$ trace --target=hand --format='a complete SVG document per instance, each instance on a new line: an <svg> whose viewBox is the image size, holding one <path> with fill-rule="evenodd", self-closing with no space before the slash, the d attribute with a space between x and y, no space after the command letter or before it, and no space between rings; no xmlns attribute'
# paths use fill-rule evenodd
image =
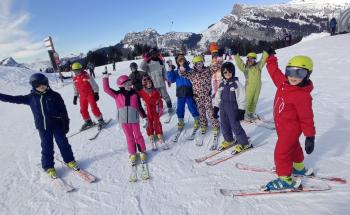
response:
<svg viewBox="0 0 350 215"><path fill-rule="evenodd" d="M143 128L147 128L148 124L147 118L143 118L142 121L142 126Z"/></svg>
<svg viewBox="0 0 350 215"><path fill-rule="evenodd" d="M173 65L171 65L170 68L171 70L175 70L177 68Z"/></svg>
<svg viewBox="0 0 350 215"><path fill-rule="evenodd" d="M270 55L269 56L276 54L275 50L271 47L267 47L269 48L266 48L266 52Z"/></svg>
<svg viewBox="0 0 350 215"><path fill-rule="evenodd" d="M244 119L245 111L245 110L238 109L237 112L236 120L239 121L243 120Z"/></svg>
<svg viewBox="0 0 350 215"><path fill-rule="evenodd" d="M214 119L218 119L220 117L218 116L219 108L218 107L214 107L213 110L213 117Z"/></svg>
<svg viewBox="0 0 350 215"><path fill-rule="evenodd" d="M63 119L62 122L62 130L66 135L69 131L69 119Z"/></svg>
<svg viewBox="0 0 350 215"><path fill-rule="evenodd" d="M170 81L166 81L169 88L171 87L171 82Z"/></svg>
<svg viewBox="0 0 350 215"><path fill-rule="evenodd" d="M79 97L75 96L74 95L73 101L73 105L77 105L77 98Z"/></svg>
<svg viewBox="0 0 350 215"><path fill-rule="evenodd" d="M94 93L94 98L96 102L99 100L99 94L98 93Z"/></svg>
<svg viewBox="0 0 350 215"><path fill-rule="evenodd" d="M305 150L307 154L311 154L312 153L314 149L314 145L315 137L313 136L311 137L306 137L305 142Z"/></svg>

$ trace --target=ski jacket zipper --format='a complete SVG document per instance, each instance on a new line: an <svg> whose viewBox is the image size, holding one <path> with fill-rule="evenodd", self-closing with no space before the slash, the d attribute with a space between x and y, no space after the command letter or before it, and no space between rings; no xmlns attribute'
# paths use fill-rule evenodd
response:
<svg viewBox="0 0 350 215"><path fill-rule="evenodd" d="M41 111L43 118L44 129L47 130L46 125L46 120L43 108L43 102L42 104L43 95L41 95L40 100Z"/></svg>

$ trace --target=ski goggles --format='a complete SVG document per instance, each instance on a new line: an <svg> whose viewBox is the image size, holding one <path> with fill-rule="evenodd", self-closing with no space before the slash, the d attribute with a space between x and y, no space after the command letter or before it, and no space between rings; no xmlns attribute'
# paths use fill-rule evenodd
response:
<svg viewBox="0 0 350 215"><path fill-rule="evenodd" d="M150 81L151 81L151 79L148 75L146 78L145 76L142 80L143 82Z"/></svg>
<svg viewBox="0 0 350 215"><path fill-rule="evenodd" d="M133 81L130 80L126 81L124 84L123 82L123 87L131 87L132 86L132 82Z"/></svg>
<svg viewBox="0 0 350 215"><path fill-rule="evenodd" d="M303 68L295 67L286 67L285 75L288 76L294 77L298 78L303 79L308 75L308 70Z"/></svg>

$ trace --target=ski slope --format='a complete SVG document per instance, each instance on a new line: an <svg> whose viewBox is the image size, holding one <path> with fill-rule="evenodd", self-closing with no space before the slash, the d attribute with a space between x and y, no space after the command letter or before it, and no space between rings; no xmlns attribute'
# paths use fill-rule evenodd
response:
<svg viewBox="0 0 350 215"><path fill-rule="evenodd" d="M56 161L56 167L59 175L76 188L76 192L66 193L53 189L47 176L41 169L40 160L40 141L29 107L0 102L0 176L1 180L0 193L0 214L33 214L37 215L58 214L100 214L143 214L152 215L165 214L169 215L196 214L306 214L310 215L337 214L350 214L350 184L342 185L330 183L332 190L327 192L238 198L224 197L219 192L219 188L253 188L265 184L276 176L266 173L257 173L237 170L234 162L239 162L268 168L273 166L273 154L276 137L275 132L261 127L249 126L244 127L254 144L267 140L268 144L213 167L195 163L194 159L210 152L208 143L201 147L195 146L194 142L186 142L185 137L190 134L193 121L187 109L185 118L186 128L177 144L171 144L171 150L154 152L150 150L151 146L147 143L149 160L150 181L132 183L128 182L130 170L125 138L121 129L115 121L112 126L102 132L94 142L87 139L94 134L94 129L69 139L76 158L81 167L98 177L98 183L91 184L81 181ZM280 66L284 68L289 58L295 55L302 54L310 56L314 61L314 71L310 78L314 81L313 104L317 132L315 150L312 154L304 156L306 167L313 167L319 175L343 177L350 181L350 94L348 90L350 81L349 66L350 34L331 37L315 37L287 48L276 50ZM0 67L0 92L13 95L26 94L31 90L27 81L32 72L21 68ZM72 84L68 81L63 87L52 74L48 74L53 89L61 93L65 101L71 121L70 133L78 130L83 122L79 112L79 106L72 105L73 95ZM263 84L257 112L268 118L272 118L272 105L275 92L275 88L264 68L262 78ZM104 67L96 68L97 81L100 87L100 98L99 105L105 118L115 118L116 110L114 100L103 92L101 76ZM112 65L107 65L111 74L110 85L116 88L116 78L120 75L129 73L129 62L121 62L117 64L117 72L112 72ZM163 124L165 138L169 141L176 130L177 120L174 116L170 124ZM173 102L175 102L175 84L169 89ZM243 74L237 70L238 77L244 83ZM314 179L307 182L323 183ZM303 146L304 136L301 140Z"/></svg>

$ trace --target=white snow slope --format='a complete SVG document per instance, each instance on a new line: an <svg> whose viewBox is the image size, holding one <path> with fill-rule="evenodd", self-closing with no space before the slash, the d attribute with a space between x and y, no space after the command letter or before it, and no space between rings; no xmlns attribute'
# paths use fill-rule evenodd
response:
<svg viewBox="0 0 350 215"><path fill-rule="evenodd" d="M37 215L58 214L145 214L149 215L166 214L270 214L306 214L310 215L337 214L350 214L350 184L342 185L327 182L333 189L329 191L320 193L308 193L237 198L225 197L218 192L218 188L250 188L265 184L276 176L266 173L243 172L234 167L235 161L269 168L273 166L273 155L276 138L276 132L261 127L249 126L244 127L254 143L268 141L267 145L239 156L214 167L195 163L193 159L209 152L209 144L199 147L192 142L186 142L185 138L194 122L186 110L186 129L178 144L172 144L169 151L152 152L148 143L149 167L151 179L145 182L128 183L129 169L128 156L124 134L116 122L109 128L103 131L96 141L89 141L88 138L94 134L94 129L69 139L77 160L83 168L94 174L99 179L96 183L88 184L71 174L69 170L56 161L56 167L60 176L77 189L72 193L64 193L54 189L45 173L41 170L40 159L40 139L35 129L30 109L23 105L18 105L0 102L0 149L0 176L1 180L0 193L0 214L33 214ZM312 154L304 156L306 165L315 169L320 176L337 176L350 180L350 96L348 89L350 80L349 67L350 34L318 38L277 51L280 65L283 69L290 57L300 54L311 56L314 61L314 71L310 78L314 81L313 106L317 131L315 150ZM29 93L30 87L25 80L18 80L22 76L26 80L31 73L24 69L21 76L18 71L12 75L13 71L6 67L0 67L0 92L15 95ZM79 107L72 104L73 92L71 84L62 87L57 84L54 77L49 77L53 88L63 95L71 120L71 132L78 130L82 123ZM272 118L272 105L275 92L275 88L264 68L262 77L263 85L257 112ZM105 94L101 88L99 105L105 118L115 118L115 104L113 99ZM117 72L112 72L111 86L115 86L115 80L121 74L127 74L129 62L117 63ZM166 140L170 141L171 136L176 130L177 117L173 117L171 124L162 124ZM101 73L104 67L96 68L98 82L101 87ZM171 98L175 101L175 84L170 88ZM240 81L244 82L243 74L237 70ZM320 184L326 183L316 180L307 180ZM301 141L303 147L304 136Z"/></svg>

